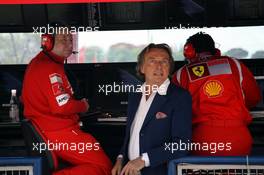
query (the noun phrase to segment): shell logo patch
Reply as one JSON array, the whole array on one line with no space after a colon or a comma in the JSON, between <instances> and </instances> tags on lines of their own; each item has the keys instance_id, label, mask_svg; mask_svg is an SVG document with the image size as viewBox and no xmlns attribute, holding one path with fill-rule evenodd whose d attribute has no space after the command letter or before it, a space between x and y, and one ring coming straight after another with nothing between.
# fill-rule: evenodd
<instances>
[{"instance_id":1,"label":"shell logo patch","mask_svg":"<svg viewBox=\"0 0 264 175\"><path fill-rule=\"evenodd\" d=\"M224 87L223 87L222 83L216 80L209 80L211 81L207 81L203 87L203 91L205 95L206 95L210 98L218 97L221 96L223 91L224 91Z\"/></svg>"}]
</instances>

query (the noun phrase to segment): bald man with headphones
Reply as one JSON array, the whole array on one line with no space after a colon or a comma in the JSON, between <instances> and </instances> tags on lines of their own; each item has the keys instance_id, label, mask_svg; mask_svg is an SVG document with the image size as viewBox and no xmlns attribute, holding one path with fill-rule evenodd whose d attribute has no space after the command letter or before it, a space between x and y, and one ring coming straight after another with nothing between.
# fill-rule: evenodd
<instances>
[{"instance_id":1,"label":"bald man with headphones","mask_svg":"<svg viewBox=\"0 0 264 175\"><path fill-rule=\"evenodd\" d=\"M111 163L99 144L93 136L80 130L78 113L86 112L89 108L89 105L86 99L76 100L73 95L74 93L69 82L64 70L64 62L72 53L73 46L72 41L72 34L63 30L58 30L61 32L54 34L43 34L41 40L41 46L43 50L34 58L32 59L27 68L24 78L22 93L22 97L24 105L24 116L32 121L33 125L37 128L44 137L47 144L53 145L53 147L46 146L47 149L52 148L51 152L55 153L55 159L59 157L73 165L69 168L54 172L53 175L109 175L111 170Z\"/></svg>"},{"instance_id":2,"label":"bald man with headphones","mask_svg":"<svg viewBox=\"0 0 264 175\"><path fill-rule=\"evenodd\" d=\"M250 154L252 145L252 138L247 126L252 120L249 111L250 108L255 106L260 101L260 90L252 74L247 67L236 59L225 56L221 56L220 50L216 49L214 41L211 36L202 32L200 32L188 38L184 48L184 55L189 63L180 68L173 76L173 82L178 85L188 90L192 96L192 114L193 131L192 142L208 146L192 150L194 155L237 156L244 156Z\"/></svg>"}]
</instances>

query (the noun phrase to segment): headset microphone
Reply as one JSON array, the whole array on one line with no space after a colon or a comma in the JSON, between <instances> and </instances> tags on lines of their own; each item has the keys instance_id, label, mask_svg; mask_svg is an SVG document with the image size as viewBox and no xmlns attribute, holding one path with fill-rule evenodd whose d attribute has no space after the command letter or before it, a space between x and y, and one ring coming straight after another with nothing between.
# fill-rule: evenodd
<instances>
[{"instance_id":1,"label":"headset microphone","mask_svg":"<svg viewBox=\"0 0 264 175\"><path fill-rule=\"evenodd\" d=\"M72 51L72 54L78 54L80 52L76 51Z\"/></svg>"}]
</instances>

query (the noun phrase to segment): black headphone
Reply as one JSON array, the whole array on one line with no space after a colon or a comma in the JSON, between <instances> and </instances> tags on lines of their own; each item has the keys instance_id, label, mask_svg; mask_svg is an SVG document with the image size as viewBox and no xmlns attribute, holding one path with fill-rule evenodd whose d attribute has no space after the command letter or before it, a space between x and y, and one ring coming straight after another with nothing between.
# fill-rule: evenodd
<instances>
[{"instance_id":1,"label":"black headphone","mask_svg":"<svg viewBox=\"0 0 264 175\"><path fill-rule=\"evenodd\" d=\"M214 41L210 35L203 32L199 32L195 34L188 38L183 50L184 57L191 62L195 62L197 58L198 53L200 53L206 51L211 52L211 54L217 56L221 56L221 52L219 49L215 48L215 44Z\"/></svg>"}]
</instances>

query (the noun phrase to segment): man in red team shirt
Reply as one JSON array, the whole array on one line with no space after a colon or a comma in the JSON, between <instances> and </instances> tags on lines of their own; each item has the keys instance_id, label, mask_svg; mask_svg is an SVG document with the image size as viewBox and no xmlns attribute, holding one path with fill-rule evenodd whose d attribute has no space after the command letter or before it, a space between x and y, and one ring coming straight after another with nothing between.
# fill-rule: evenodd
<instances>
[{"instance_id":1,"label":"man in red team shirt","mask_svg":"<svg viewBox=\"0 0 264 175\"><path fill-rule=\"evenodd\" d=\"M111 170L111 163L110 161L94 137L81 131L78 122L79 118L78 113L86 112L88 110L89 106L86 99L78 100L74 99L72 89L64 70L64 62L72 53L73 46L72 43L72 35L64 30L59 30L60 32L55 35L50 35L46 34L42 35L42 46L43 50L34 58L32 60L28 66L26 71L23 84L22 97L24 104L24 116L31 120L45 138L46 142L56 145L57 143L57 148L53 147L55 155L72 164L72 167L58 171L53 173L53 175L109 175Z\"/></svg>"},{"instance_id":2,"label":"man in red team shirt","mask_svg":"<svg viewBox=\"0 0 264 175\"><path fill-rule=\"evenodd\" d=\"M215 48L215 44L210 35L200 32L188 38L184 48L184 56L189 62L189 64L183 66L173 75L173 82L178 85L188 90L192 96L192 108L193 116L192 120L193 126L193 134L192 142L203 144L205 143L211 147L204 147L193 151L194 155L239 156L250 154L252 145L252 138L248 129L247 126L252 120L249 111L250 108L255 106L260 101L260 90L252 74L244 64L233 58L225 56L220 56L220 52Z\"/></svg>"}]
</instances>

